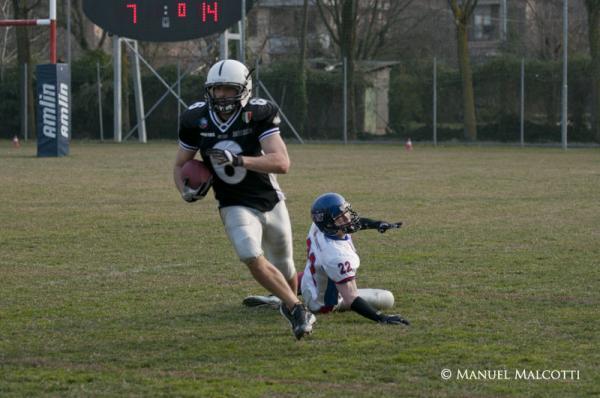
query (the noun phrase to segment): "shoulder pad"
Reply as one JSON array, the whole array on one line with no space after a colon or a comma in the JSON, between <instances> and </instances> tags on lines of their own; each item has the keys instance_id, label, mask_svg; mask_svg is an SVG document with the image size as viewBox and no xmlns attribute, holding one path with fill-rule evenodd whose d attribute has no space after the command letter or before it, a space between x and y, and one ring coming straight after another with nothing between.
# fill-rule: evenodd
<instances>
[{"instance_id":1,"label":"shoulder pad","mask_svg":"<svg viewBox=\"0 0 600 398\"><path fill-rule=\"evenodd\" d=\"M207 104L207 102L203 101L198 101L188 107L188 110L198 109L202 108L206 108Z\"/></svg>"},{"instance_id":2,"label":"shoulder pad","mask_svg":"<svg viewBox=\"0 0 600 398\"><path fill-rule=\"evenodd\" d=\"M193 104L182 114L181 119L182 123L191 126L196 124L195 121L199 119L207 113L208 107L206 102L201 101Z\"/></svg>"},{"instance_id":3,"label":"shoulder pad","mask_svg":"<svg viewBox=\"0 0 600 398\"><path fill-rule=\"evenodd\" d=\"M244 109L245 112L251 112L252 120L259 122L273 119L277 115L278 111L278 107L272 102L262 98L252 97Z\"/></svg>"}]
</instances>

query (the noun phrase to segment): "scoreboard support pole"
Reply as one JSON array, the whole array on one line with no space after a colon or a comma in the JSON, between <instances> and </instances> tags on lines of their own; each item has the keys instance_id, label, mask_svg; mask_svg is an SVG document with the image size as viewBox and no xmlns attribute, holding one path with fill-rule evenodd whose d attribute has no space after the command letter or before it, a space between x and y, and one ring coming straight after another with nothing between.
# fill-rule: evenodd
<instances>
[{"instance_id":1,"label":"scoreboard support pole","mask_svg":"<svg viewBox=\"0 0 600 398\"><path fill-rule=\"evenodd\" d=\"M226 29L219 37L219 43L220 45L219 50L219 55L220 59L230 59L229 44L230 41L235 41L238 45L238 57L243 64L241 60L243 56L241 50L244 45L242 39L242 35L239 33L233 33ZM238 22L238 32L241 32L242 30L241 22Z\"/></svg>"},{"instance_id":2,"label":"scoreboard support pole","mask_svg":"<svg viewBox=\"0 0 600 398\"><path fill-rule=\"evenodd\" d=\"M147 135L145 119L144 103L140 69L140 61L138 49L138 42L134 40L133 44L134 48L133 55L133 77L134 93L136 110L138 135L139 142L143 143L147 143Z\"/></svg>"},{"instance_id":3,"label":"scoreboard support pole","mask_svg":"<svg viewBox=\"0 0 600 398\"><path fill-rule=\"evenodd\" d=\"M142 143L147 143L147 133L145 119L143 92L141 80L140 63L140 58L137 41L113 36L113 62L114 84L114 142L123 142L122 119L122 51L121 44L123 41L131 51L132 55L132 78L134 89L134 94L136 111L137 123L133 130L138 129L138 141ZM133 133L131 132L126 136L125 140ZM126 57L129 51L125 52Z\"/></svg>"},{"instance_id":4,"label":"scoreboard support pole","mask_svg":"<svg viewBox=\"0 0 600 398\"><path fill-rule=\"evenodd\" d=\"M121 56L121 39L117 36L113 36L113 83L114 87L113 92L113 102L114 106L113 119L113 136L115 142L122 142L122 106L121 102L122 98L122 78L121 71L122 67Z\"/></svg>"}]
</instances>

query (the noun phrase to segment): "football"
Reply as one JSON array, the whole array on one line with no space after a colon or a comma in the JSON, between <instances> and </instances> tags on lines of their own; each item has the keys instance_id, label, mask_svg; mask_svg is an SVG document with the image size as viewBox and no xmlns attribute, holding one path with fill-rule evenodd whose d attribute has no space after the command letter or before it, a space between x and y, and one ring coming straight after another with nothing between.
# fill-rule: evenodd
<instances>
[{"instance_id":1,"label":"football","mask_svg":"<svg viewBox=\"0 0 600 398\"><path fill-rule=\"evenodd\" d=\"M181 175L183 181L187 181L187 185L192 188L197 189L201 185L206 182L212 181L212 174L205 164L201 160L193 159L188 161L182 166Z\"/></svg>"}]
</instances>

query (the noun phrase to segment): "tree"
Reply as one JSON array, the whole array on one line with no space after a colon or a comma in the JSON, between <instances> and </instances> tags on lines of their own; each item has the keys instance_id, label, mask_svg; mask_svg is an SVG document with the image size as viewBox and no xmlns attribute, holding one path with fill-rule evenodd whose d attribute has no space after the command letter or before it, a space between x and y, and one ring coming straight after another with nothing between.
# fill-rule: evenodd
<instances>
[{"instance_id":1,"label":"tree","mask_svg":"<svg viewBox=\"0 0 600 398\"><path fill-rule=\"evenodd\" d=\"M558 61L562 59L563 31L563 12L564 0L545 0L542 2L538 0L526 0L525 3L527 10L529 27L526 35L522 38L526 53L547 60L554 60ZM569 12L569 53L576 53L583 52L587 50L585 14L584 7L577 3L585 0L570 1Z\"/></svg>"},{"instance_id":2,"label":"tree","mask_svg":"<svg viewBox=\"0 0 600 398\"><path fill-rule=\"evenodd\" d=\"M308 112L308 103L306 82L307 78L306 73L306 63L307 41L308 19L308 0L304 0L302 11L302 23L300 41L300 53L298 63L298 72L299 76L298 83L298 92L296 96L298 104L297 105L297 112L299 116L299 127L302 134L305 134L306 117Z\"/></svg>"},{"instance_id":3,"label":"tree","mask_svg":"<svg viewBox=\"0 0 600 398\"><path fill-rule=\"evenodd\" d=\"M15 28L11 27L5 27L0 30L0 83L4 81L4 72L7 65L16 58L16 50L11 42L11 31ZM12 14L12 6L10 0L0 0L0 19L10 19Z\"/></svg>"},{"instance_id":4,"label":"tree","mask_svg":"<svg viewBox=\"0 0 600 398\"><path fill-rule=\"evenodd\" d=\"M473 83L468 44L468 30L471 17L479 0L447 0L454 16L454 21L456 26L458 59L462 80L463 112L465 135L467 139L473 140L477 140L477 127L475 111Z\"/></svg>"},{"instance_id":5,"label":"tree","mask_svg":"<svg viewBox=\"0 0 600 398\"><path fill-rule=\"evenodd\" d=\"M593 96L592 123L592 128L596 141L600 143L600 0L586 0L585 2L588 14L588 31L590 51L592 60L592 76L593 86L592 90Z\"/></svg>"},{"instance_id":6,"label":"tree","mask_svg":"<svg viewBox=\"0 0 600 398\"><path fill-rule=\"evenodd\" d=\"M17 59L19 65L27 64L27 75L20 74L20 87L23 87L26 79L28 83L26 92L20 95L27 95L27 108L25 111L27 115L29 129L35 137L36 126L35 121L33 87L32 83L33 72L32 74L33 67L32 62L29 31L29 27L16 27L17 51ZM41 4L41 0L32 1L24 0L12 0L13 11L14 19L30 19L30 12Z\"/></svg>"},{"instance_id":7,"label":"tree","mask_svg":"<svg viewBox=\"0 0 600 398\"><path fill-rule=\"evenodd\" d=\"M318 0L316 2L320 14L333 40L339 48L341 57L347 61L347 76L349 87L347 100L350 107L348 126L349 135L350 139L356 139L356 133L355 78L356 42L357 9L355 0L334 0L330 1ZM329 23L331 19L334 23Z\"/></svg>"},{"instance_id":8,"label":"tree","mask_svg":"<svg viewBox=\"0 0 600 398\"><path fill-rule=\"evenodd\" d=\"M347 75L349 86L348 94L349 114L348 127L350 139L356 139L356 61L374 58L385 48L391 37L392 27L397 26L400 14L415 0L366 0L359 2L355 0L315 0L322 19L334 43L338 46L342 59L347 58Z\"/></svg>"}]
</instances>

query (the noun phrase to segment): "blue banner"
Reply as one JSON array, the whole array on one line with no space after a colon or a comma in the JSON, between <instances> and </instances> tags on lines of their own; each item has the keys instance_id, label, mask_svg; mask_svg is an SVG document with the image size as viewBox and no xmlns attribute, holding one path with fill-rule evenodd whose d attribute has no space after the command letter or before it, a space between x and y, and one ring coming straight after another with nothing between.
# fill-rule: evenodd
<instances>
[{"instance_id":1,"label":"blue banner","mask_svg":"<svg viewBox=\"0 0 600 398\"><path fill-rule=\"evenodd\" d=\"M70 71L68 64L45 64L38 65L36 70L37 84L37 133L38 157L57 157L69 155L69 144L71 133L71 104Z\"/></svg>"}]
</instances>

